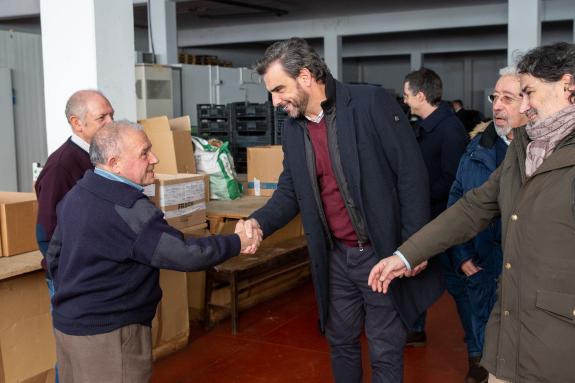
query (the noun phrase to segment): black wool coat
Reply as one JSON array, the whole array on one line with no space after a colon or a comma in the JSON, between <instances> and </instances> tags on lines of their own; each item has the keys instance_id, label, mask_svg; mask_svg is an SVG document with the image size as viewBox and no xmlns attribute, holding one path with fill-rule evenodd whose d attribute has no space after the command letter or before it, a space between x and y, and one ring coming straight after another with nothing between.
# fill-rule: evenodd
<instances>
[{"instance_id":1,"label":"black wool coat","mask_svg":"<svg viewBox=\"0 0 575 383\"><path fill-rule=\"evenodd\" d=\"M390 256L404 240L421 228L429 219L429 192L427 171L413 132L403 112L395 100L382 88L363 85L347 85L334 80L336 103L336 129L341 161L351 197L363 216L367 227L371 244L381 258ZM320 208L315 200L312 179L308 166L305 150L305 140L308 140L305 119L287 119L282 132L282 145L284 154L283 169L278 182L278 187L267 204L252 215L259 223L266 237L286 224L300 212L308 244L312 275L320 317L320 326L323 330L328 316L329 298L329 259L330 241L322 223ZM443 288L439 268L432 262L426 270L416 277L396 279L391 285L390 290L395 304L406 326L411 327L419 315L441 295Z\"/></svg>"}]
</instances>

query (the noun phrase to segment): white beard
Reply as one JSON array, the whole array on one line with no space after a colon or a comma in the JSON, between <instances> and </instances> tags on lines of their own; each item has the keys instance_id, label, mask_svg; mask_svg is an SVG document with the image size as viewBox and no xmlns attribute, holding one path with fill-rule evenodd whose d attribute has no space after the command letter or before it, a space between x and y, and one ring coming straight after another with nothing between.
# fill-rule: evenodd
<instances>
[{"instance_id":1,"label":"white beard","mask_svg":"<svg viewBox=\"0 0 575 383\"><path fill-rule=\"evenodd\" d=\"M494 124L495 129L497 133L500 137L507 137L507 135L511 132L512 128L510 127L499 127L498 125Z\"/></svg>"}]
</instances>

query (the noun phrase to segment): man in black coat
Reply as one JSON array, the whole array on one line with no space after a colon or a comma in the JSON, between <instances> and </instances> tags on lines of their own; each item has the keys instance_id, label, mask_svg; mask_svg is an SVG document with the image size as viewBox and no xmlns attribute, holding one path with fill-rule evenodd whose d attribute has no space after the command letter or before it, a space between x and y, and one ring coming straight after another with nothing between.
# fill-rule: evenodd
<instances>
[{"instance_id":1,"label":"man in black coat","mask_svg":"<svg viewBox=\"0 0 575 383\"><path fill-rule=\"evenodd\" d=\"M289 115L282 133L284 162L277 189L267 204L246 220L246 230L261 228L265 237L285 225L300 212L309 248L312 275L319 309L320 328L326 335L331 348L333 376L336 382L354 383L362 381L360 335L364 325L369 344L373 382L401 382L403 374L403 352L407 331L418 315L437 299L443 290L437 270L431 267L414 268L410 273L417 277L400 279L392 288L393 293L386 299L384 295L375 296L366 284L370 269L385 254L391 254L400 242L429 220L429 200L426 168L413 133L399 105L384 89L372 86L343 84L333 79L323 61L303 39L293 38L272 44L257 65L276 107L282 107Z\"/></svg>"},{"instance_id":2,"label":"man in black coat","mask_svg":"<svg viewBox=\"0 0 575 383\"><path fill-rule=\"evenodd\" d=\"M411 113L421 118L416 124L416 135L428 173L429 179L430 212L432 220L446 209L450 189L454 181L460 159L464 152L468 141L467 135L464 127L447 102L442 102L442 82L440 77L432 70L423 67L410 73L404 78L404 101L410 108ZM453 273L453 267L447 255L440 257L448 290L456 301L466 296L465 287L458 276ZM408 335L407 344L413 346L423 346L426 342L425 324L426 318L425 312L416 323Z\"/></svg>"},{"instance_id":3,"label":"man in black coat","mask_svg":"<svg viewBox=\"0 0 575 383\"><path fill-rule=\"evenodd\" d=\"M451 102L453 110L464 126L467 132L470 133L478 124L482 122L483 118L482 114L478 110L468 109L464 108L462 100L458 99Z\"/></svg>"}]
</instances>

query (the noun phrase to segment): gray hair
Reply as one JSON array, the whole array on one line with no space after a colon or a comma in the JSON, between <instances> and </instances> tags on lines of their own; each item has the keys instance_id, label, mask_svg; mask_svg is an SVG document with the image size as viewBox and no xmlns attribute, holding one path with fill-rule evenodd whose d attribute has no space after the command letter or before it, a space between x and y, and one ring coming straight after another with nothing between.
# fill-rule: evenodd
<instances>
[{"instance_id":1,"label":"gray hair","mask_svg":"<svg viewBox=\"0 0 575 383\"><path fill-rule=\"evenodd\" d=\"M499 76L518 76L519 74L515 65L511 65L500 69L499 72Z\"/></svg>"},{"instance_id":2,"label":"gray hair","mask_svg":"<svg viewBox=\"0 0 575 383\"><path fill-rule=\"evenodd\" d=\"M89 152L91 161L95 166L99 164L106 165L110 158L119 156L122 150L122 141L124 134L128 131L142 131L143 127L136 123L126 120L112 121L98 130L92 139Z\"/></svg>"},{"instance_id":3,"label":"gray hair","mask_svg":"<svg viewBox=\"0 0 575 383\"><path fill-rule=\"evenodd\" d=\"M96 95L100 96L110 103L108 99L99 90L91 89L84 89L75 92L71 95L66 104L65 109L65 114L69 123L72 116L75 116L83 120L87 111L87 103L90 97Z\"/></svg>"},{"instance_id":4,"label":"gray hair","mask_svg":"<svg viewBox=\"0 0 575 383\"><path fill-rule=\"evenodd\" d=\"M307 42L301 38L293 37L287 40L275 42L266 49L264 56L256 63L255 68L258 74L261 76L265 75L270 65L279 60L285 71L290 77L295 79L300 73L301 69L307 68L315 80L321 83L325 83L328 74L330 74L329 68L315 50L311 48Z\"/></svg>"}]
</instances>

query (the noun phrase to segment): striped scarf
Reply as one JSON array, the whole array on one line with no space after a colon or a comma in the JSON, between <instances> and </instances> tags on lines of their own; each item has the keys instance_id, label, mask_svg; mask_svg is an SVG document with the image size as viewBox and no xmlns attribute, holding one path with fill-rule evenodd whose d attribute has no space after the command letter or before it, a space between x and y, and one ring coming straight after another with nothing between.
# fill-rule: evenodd
<instances>
[{"instance_id":1,"label":"striped scarf","mask_svg":"<svg viewBox=\"0 0 575 383\"><path fill-rule=\"evenodd\" d=\"M573 104L542 120L526 126L526 131L529 137L532 141L527 145L526 168L526 174L529 178L535 172L545 159L551 155L557 144L575 129L575 104Z\"/></svg>"}]
</instances>

